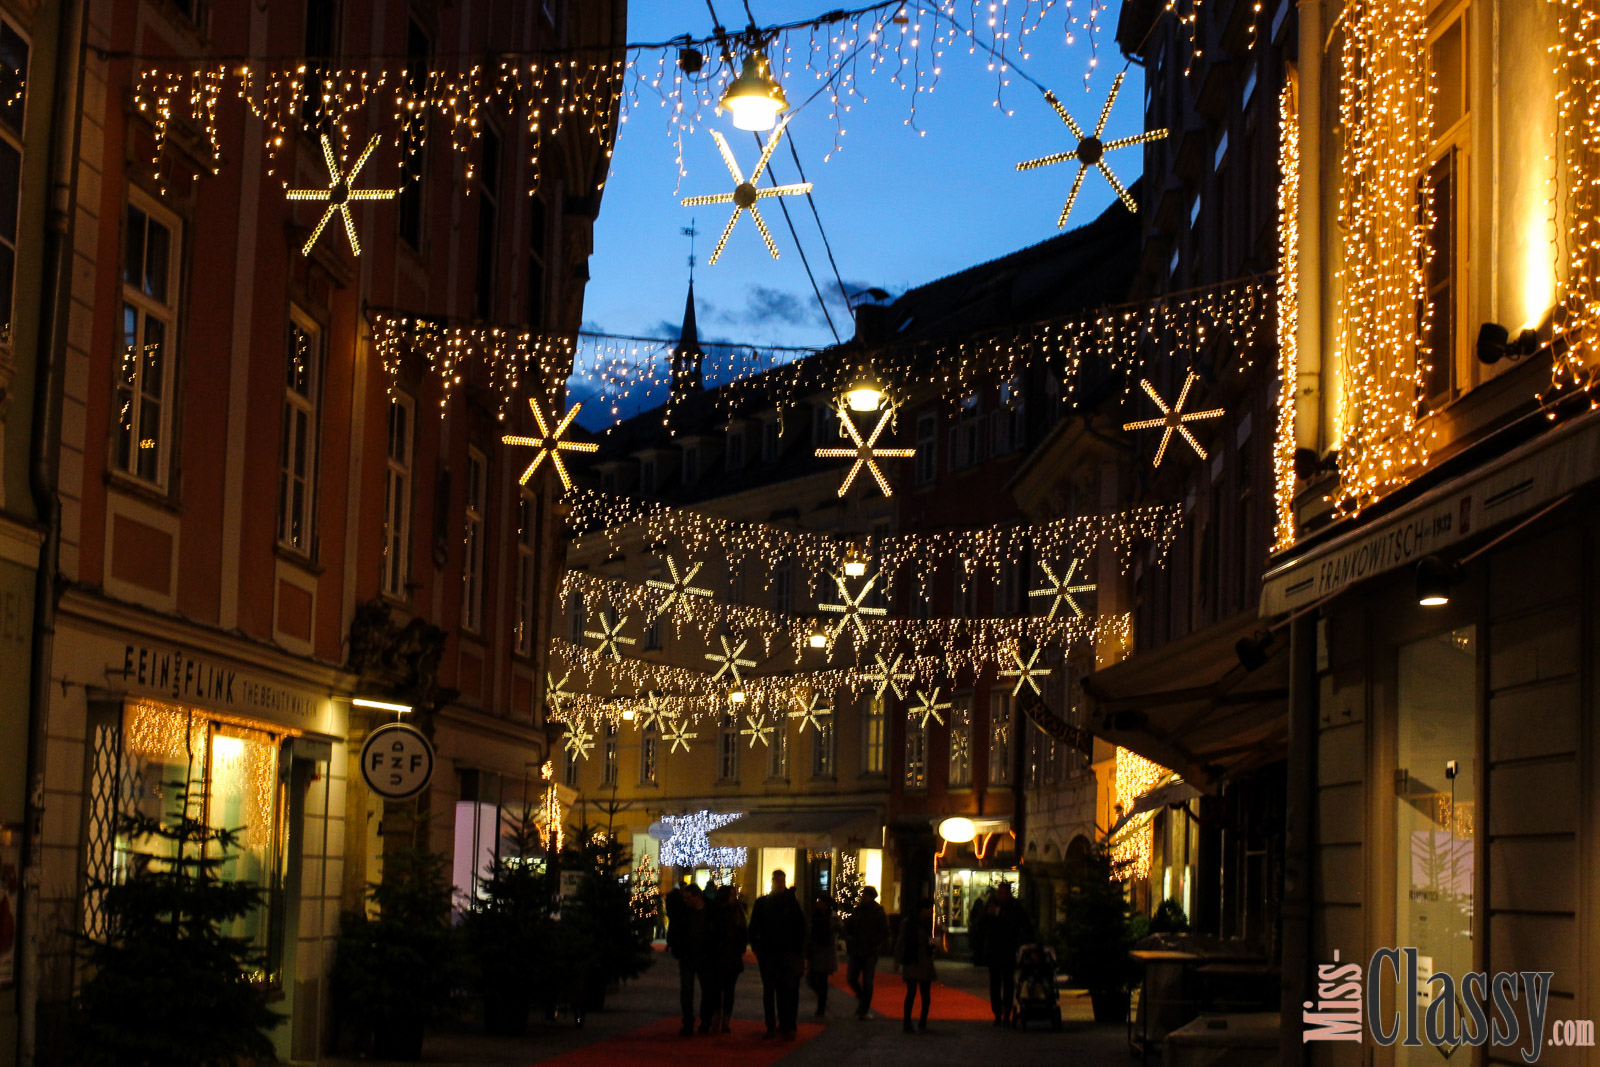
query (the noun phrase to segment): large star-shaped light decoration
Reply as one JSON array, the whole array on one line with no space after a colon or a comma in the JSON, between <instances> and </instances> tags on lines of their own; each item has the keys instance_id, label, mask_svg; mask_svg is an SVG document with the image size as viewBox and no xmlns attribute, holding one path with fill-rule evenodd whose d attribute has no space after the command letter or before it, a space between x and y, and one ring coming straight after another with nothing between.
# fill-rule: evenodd
<instances>
[{"instance_id":1,"label":"large star-shaped light decoration","mask_svg":"<svg viewBox=\"0 0 1600 1067\"><path fill-rule=\"evenodd\" d=\"M754 668L757 662L740 657L749 643L748 640L741 641L736 645L732 644L726 635L720 635L722 654L710 653L705 654L706 659L720 664L712 677L713 681L721 680L725 674L731 675L732 683L737 686L742 684L739 667Z\"/></svg>"},{"instance_id":2,"label":"large star-shaped light decoration","mask_svg":"<svg viewBox=\"0 0 1600 1067\"><path fill-rule=\"evenodd\" d=\"M862 616L883 616L887 613L885 608L865 605L864 601L877 581L878 575L874 575L864 583L859 593L853 597L849 593L845 577L836 574L832 576L837 586L842 603L822 603L818 605L821 611L843 615L828 638L831 646L847 627L853 624L859 636L864 639L868 636Z\"/></svg>"},{"instance_id":3,"label":"large star-shaped light decoration","mask_svg":"<svg viewBox=\"0 0 1600 1067\"><path fill-rule=\"evenodd\" d=\"M671 580L649 579L646 583L648 587L664 591L668 593L656 607L656 615L662 615L677 602L687 603L687 597L694 596L709 598L713 595L710 589L688 585L703 566L697 562L684 574L680 576L677 564L673 556L669 553L664 556Z\"/></svg>"},{"instance_id":4,"label":"large star-shaped light decoration","mask_svg":"<svg viewBox=\"0 0 1600 1067\"><path fill-rule=\"evenodd\" d=\"M1077 602L1075 594L1093 591L1098 587L1094 583L1072 584L1075 572L1080 562L1076 559L1070 559L1065 574L1058 578L1049 562L1041 560L1040 565L1048 583L1045 587L1028 591L1029 598L1049 596L1053 598L1046 619L1053 620L1063 603L1070 607L1076 618L1084 618L1084 612Z\"/></svg>"},{"instance_id":5,"label":"large star-shaped light decoration","mask_svg":"<svg viewBox=\"0 0 1600 1067\"><path fill-rule=\"evenodd\" d=\"M747 716L748 728L741 730L741 735L750 737L749 747L754 748L757 742L770 747L771 742L770 738L775 726L767 724L766 712Z\"/></svg>"},{"instance_id":6,"label":"large star-shaped light decoration","mask_svg":"<svg viewBox=\"0 0 1600 1067\"><path fill-rule=\"evenodd\" d=\"M1047 677L1051 674L1051 668L1036 666L1042 649L1035 648L1025 661L1018 648L1014 647L1009 651L1017 665L1016 669L1003 670L998 673L1000 677L1018 679L1012 695L1019 696L1025 685L1032 689L1034 693L1042 695L1042 690L1037 679Z\"/></svg>"},{"instance_id":7,"label":"large star-shaped light decoration","mask_svg":"<svg viewBox=\"0 0 1600 1067\"><path fill-rule=\"evenodd\" d=\"M764 146L755 168L747 182L723 136L717 129L711 131L726 166L735 183L733 192L685 198L681 202L684 207L733 202L734 210L708 261L708 266L716 263L736 223L743 212L748 210L773 259L779 258L779 252L757 205L758 199L804 194L813 189L810 182L761 188L756 187L792 115L780 122Z\"/></svg>"},{"instance_id":8,"label":"large star-shaped light decoration","mask_svg":"<svg viewBox=\"0 0 1600 1067\"><path fill-rule=\"evenodd\" d=\"M660 696L655 691L648 691L644 702L637 712L637 725L642 732L653 728L669 729L671 721L676 718L676 712L668 709L662 705Z\"/></svg>"},{"instance_id":9,"label":"large star-shaped light decoration","mask_svg":"<svg viewBox=\"0 0 1600 1067\"><path fill-rule=\"evenodd\" d=\"M684 721L671 721L666 724L663 731L663 739L669 743L669 752L676 751L681 747L686 752L690 750L690 740L697 738L699 733L688 731L688 723Z\"/></svg>"},{"instance_id":10,"label":"large star-shaped light decoration","mask_svg":"<svg viewBox=\"0 0 1600 1067\"><path fill-rule=\"evenodd\" d=\"M569 758L582 758L587 760L594 746L594 734L581 722L577 722L570 725L564 739L564 744Z\"/></svg>"},{"instance_id":11,"label":"large star-shaped light decoration","mask_svg":"<svg viewBox=\"0 0 1600 1067\"><path fill-rule=\"evenodd\" d=\"M565 687L570 676L570 672L562 677L559 681L554 679L553 674L547 673L546 678L546 702L550 709L551 717L558 717L564 710L563 706L566 701L577 696Z\"/></svg>"},{"instance_id":12,"label":"large star-shaped light decoration","mask_svg":"<svg viewBox=\"0 0 1600 1067\"><path fill-rule=\"evenodd\" d=\"M931 695L916 691L919 703L908 710L908 718L920 716L921 726L925 729L930 717L943 726L944 720L940 712L949 710L952 706L952 701L939 702L940 688L935 688Z\"/></svg>"},{"instance_id":13,"label":"large star-shaped light decoration","mask_svg":"<svg viewBox=\"0 0 1600 1067\"><path fill-rule=\"evenodd\" d=\"M622 661L622 656L620 646L637 644L636 639L622 637L622 630L628 619L627 615L618 618L614 624L606 621L604 614L597 611L599 631L584 630L584 636L599 642L595 652L603 656L609 654L613 661Z\"/></svg>"},{"instance_id":14,"label":"large star-shaped light decoration","mask_svg":"<svg viewBox=\"0 0 1600 1067\"><path fill-rule=\"evenodd\" d=\"M860 430L842 406L837 413L853 444L851 448L817 448L814 455L819 458L854 458L854 463L845 477L838 491L838 496L844 497L858 474L864 467L871 473L885 497L892 496L893 491L877 462L878 458L912 458L915 454L915 448L880 448L875 444L888 424L892 413L885 409L869 436L863 439Z\"/></svg>"},{"instance_id":15,"label":"large star-shaped light decoration","mask_svg":"<svg viewBox=\"0 0 1600 1067\"><path fill-rule=\"evenodd\" d=\"M1181 435L1191 446L1201 460L1207 459L1207 453L1185 424L1190 422L1221 417L1226 413L1222 408L1186 413L1183 408L1193 384L1199 380L1199 375L1190 370L1175 403L1169 407L1149 381L1141 379L1141 386L1162 413L1160 418L1124 423L1123 430L1129 431L1161 427L1164 431L1161 442L1153 460L1153 467L1159 467L1174 433Z\"/></svg>"},{"instance_id":16,"label":"large star-shaped light decoration","mask_svg":"<svg viewBox=\"0 0 1600 1067\"><path fill-rule=\"evenodd\" d=\"M303 246L302 254L307 256L334 214L340 213L353 255L359 256L361 249L354 226L350 206L351 201L376 201L393 199L399 194L399 189L352 189L353 181L380 141L380 136L374 135L353 165L346 171L341 167L329 136L325 132L321 137L321 144L330 179L327 189L287 189L286 196L289 201L313 201L326 202L328 206Z\"/></svg>"},{"instance_id":17,"label":"large star-shaped light decoration","mask_svg":"<svg viewBox=\"0 0 1600 1067\"><path fill-rule=\"evenodd\" d=\"M825 724L823 720L832 716L833 708L827 703L821 690L812 689L807 697L798 692L791 696L791 707L788 713L789 719L799 719L798 733L803 734L808 723L820 734Z\"/></svg>"},{"instance_id":18,"label":"large star-shaped light decoration","mask_svg":"<svg viewBox=\"0 0 1600 1067\"><path fill-rule=\"evenodd\" d=\"M862 675L863 679L875 685L874 699L882 700L886 691L891 689L898 699L904 700L906 695L901 686L902 682L911 682L914 678L912 673L899 671L904 656L898 652L890 663L881 652L875 654L876 670L867 672Z\"/></svg>"},{"instance_id":19,"label":"large star-shaped light decoration","mask_svg":"<svg viewBox=\"0 0 1600 1067\"><path fill-rule=\"evenodd\" d=\"M1150 130L1143 133L1106 142L1101 138L1124 77L1120 72L1116 77L1093 132L1086 134L1052 92L1046 90L1044 96L1079 142L1072 151L1053 154L1016 164L1018 172L1076 159L1079 164L1069 195L1058 218L1058 228L1064 228L1089 167L1096 167L1132 213L1137 211L1137 205L1127 190L1105 163L1103 154L1113 150L1167 137L1167 129Z\"/></svg>"},{"instance_id":20,"label":"large star-shaped light decoration","mask_svg":"<svg viewBox=\"0 0 1600 1067\"><path fill-rule=\"evenodd\" d=\"M538 436L504 435L501 440L505 445L536 448L536 454L519 478L519 485L526 485L547 455L566 490L572 488L572 481L561 455L565 451L592 453L598 451L598 443L565 440L563 436L581 408L581 403L575 405L565 413L552 430L537 400L530 397L528 401L538 430Z\"/></svg>"}]
</instances>

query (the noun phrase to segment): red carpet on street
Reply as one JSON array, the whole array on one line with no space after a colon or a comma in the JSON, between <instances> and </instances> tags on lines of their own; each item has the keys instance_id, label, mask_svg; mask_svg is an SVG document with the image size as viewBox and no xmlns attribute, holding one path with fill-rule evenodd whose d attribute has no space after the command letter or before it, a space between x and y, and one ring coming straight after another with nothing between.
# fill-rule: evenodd
<instances>
[{"instance_id":1,"label":"red carpet on street","mask_svg":"<svg viewBox=\"0 0 1600 1067\"><path fill-rule=\"evenodd\" d=\"M765 1028L760 1020L734 1020L731 1032L687 1037L679 1035L680 1021L671 1017L539 1062L542 1067L614 1067L618 1064L640 1063L663 1064L693 1064L699 1067L761 1067L775 1062L816 1036L823 1029L820 1024L801 1022L795 1041L762 1038Z\"/></svg>"},{"instance_id":2,"label":"red carpet on street","mask_svg":"<svg viewBox=\"0 0 1600 1067\"><path fill-rule=\"evenodd\" d=\"M992 1020L993 1014L988 1000L935 981L931 990L930 1021L971 1021ZM902 1012L906 985L897 971L880 969L876 977L872 1007L874 1012L889 1017L899 1017ZM853 1009L856 1000L846 981L847 971L842 967L831 976L831 985L843 993L844 1001L834 999L838 994L830 994L830 1015L839 1015ZM802 986L801 1014L815 1007L815 998L808 987ZM921 1006L920 993L913 1009L913 1018L918 1017Z\"/></svg>"}]
</instances>

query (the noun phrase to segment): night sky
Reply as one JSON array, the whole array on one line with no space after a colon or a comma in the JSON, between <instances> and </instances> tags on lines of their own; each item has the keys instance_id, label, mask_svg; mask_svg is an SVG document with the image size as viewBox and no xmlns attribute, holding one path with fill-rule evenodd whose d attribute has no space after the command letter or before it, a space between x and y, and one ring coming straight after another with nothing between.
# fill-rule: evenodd
<instances>
[{"instance_id":1,"label":"night sky","mask_svg":"<svg viewBox=\"0 0 1600 1067\"><path fill-rule=\"evenodd\" d=\"M879 287L895 293L1051 237L1077 165L1072 161L1019 174L1016 162L1075 147L1075 140L1035 87L1015 76L995 105L997 78L986 52L947 49L937 88L917 98L917 131L907 124L911 95L881 76L861 84L869 99L844 116L844 150L823 162L835 136L826 96L820 97L789 123L846 288ZM682 313L690 242L679 232L694 218L700 232L696 290L702 339L789 345L827 344L833 342L781 211L770 198L760 204L783 258L773 262L747 216L740 220L719 263L708 268L706 260L730 212L726 206L681 208L680 197L730 191L732 184L705 125L686 140L681 188L666 116L652 104L633 112L620 133L598 223L584 313L586 328L624 334L675 337ZM1092 52L1084 35L1066 45L1066 5L1057 3L1025 41L1021 69L1056 92L1082 127L1091 128L1123 59L1112 40L1117 7L1101 12L1097 69L1085 87ZM636 43L711 32L705 0L631 0L627 37ZM785 201L824 294L843 305L810 208L802 196ZM1106 139L1139 132L1143 97L1141 71L1131 67L1107 128ZM797 19L838 6L824 1L750 0L755 16L763 24ZM1089 222L1114 196L1100 175L1090 171L1068 226ZM711 116L747 172L759 154L753 134L733 129L728 116ZM1126 185L1138 178L1142 150L1134 147L1108 154L1107 161ZM739 0L716 0L718 15L730 30L746 23ZM799 181L787 148L780 148L771 165L778 182ZM817 83L807 71L799 88L785 83L792 106L811 94ZM852 333L847 314L837 305L832 314L842 338Z\"/></svg>"}]
</instances>

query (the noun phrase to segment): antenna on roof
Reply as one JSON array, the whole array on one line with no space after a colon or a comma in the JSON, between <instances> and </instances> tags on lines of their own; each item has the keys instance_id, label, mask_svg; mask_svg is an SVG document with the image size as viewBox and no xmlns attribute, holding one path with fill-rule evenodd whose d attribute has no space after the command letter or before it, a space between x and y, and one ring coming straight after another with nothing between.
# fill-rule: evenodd
<instances>
[{"instance_id":1,"label":"antenna on roof","mask_svg":"<svg viewBox=\"0 0 1600 1067\"><path fill-rule=\"evenodd\" d=\"M690 282L692 285L694 269L696 265L695 242L698 232L694 225L694 219L691 217L691 225L681 229L682 235L689 237L691 242L691 251L688 258L689 276Z\"/></svg>"}]
</instances>

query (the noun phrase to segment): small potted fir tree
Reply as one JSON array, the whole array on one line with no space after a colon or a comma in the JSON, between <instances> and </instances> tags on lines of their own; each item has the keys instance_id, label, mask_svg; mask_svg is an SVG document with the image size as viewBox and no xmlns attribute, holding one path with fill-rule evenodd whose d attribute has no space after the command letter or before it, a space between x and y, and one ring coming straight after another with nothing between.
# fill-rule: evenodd
<instances>
[{"instance_id":1,"label":"small potted fir tree","mask_svg":"<svg viewBox=\"0 0 1600 1067\"><path fill-rule=\"evenodd\" d=\"M1106 842L1093 845L1070 879L1065 900L1065 958L1072 980L1088 989L1096 1022L1120 1023L1127 1019L1130 987L1134 974L1129 954L1133 942L1129 925L1129 906L1125 890L1127 862L1117 860Z\"/></svg>"}]
</instances>

